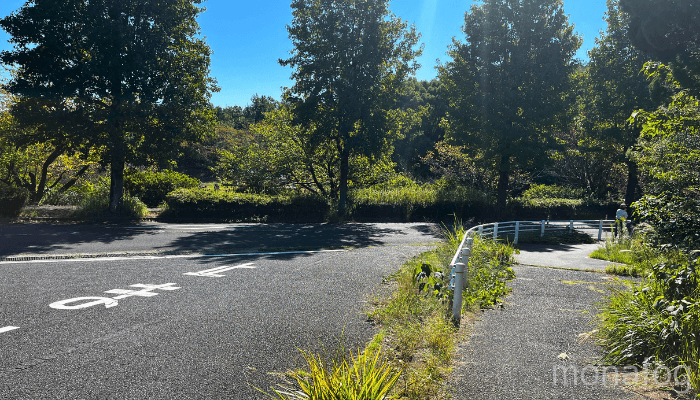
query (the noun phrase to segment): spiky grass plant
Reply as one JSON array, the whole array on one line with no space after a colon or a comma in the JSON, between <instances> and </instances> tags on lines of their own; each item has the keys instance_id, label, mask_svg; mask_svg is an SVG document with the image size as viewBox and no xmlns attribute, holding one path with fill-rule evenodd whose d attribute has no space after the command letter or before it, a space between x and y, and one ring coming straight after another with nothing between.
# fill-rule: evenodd
<instances>
[{"instance_id":1,"label":"spiky grass plant","mask_svg":"<svg viewBox=\"0 0 700 400\"><path fill-rule=\"evenodd\" d=\"M303 356L307 364L307 370L298 370L288 374L296 383L296 388L283 387L280 391L273 389L276 396L271 397L280 400L390 400L398 398L389 394L401 375L401 370L387 360L381 351L381 347L367 346L361 353L358 349L357 355L343 353L339 361L326 362L322 356L302 351Z\"/></svg>"}]
</instances>

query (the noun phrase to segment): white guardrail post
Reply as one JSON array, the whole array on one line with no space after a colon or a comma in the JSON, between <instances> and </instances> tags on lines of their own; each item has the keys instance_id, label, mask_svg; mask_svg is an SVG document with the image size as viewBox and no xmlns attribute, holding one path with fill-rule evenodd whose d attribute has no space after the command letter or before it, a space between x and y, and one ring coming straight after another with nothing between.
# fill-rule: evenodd
<instances>
[{"instance_id":1,"label":"white guardrail post","mask_svg":"<svg viewBox=\"0 0 700 400\"><path fill-rule=\"evenodd\" d=\"M518 244L519 234L520 221L516 221L515 223L515 227L514 242L512 242L516 245Z\"/></svg>"},{"instance_id":2,"label":"white guardrail post","mask_svg":"<svg viewBox=\"0 0 700 400\"><path fill-rule=\"evenodd\" d=\"M605 221L601 220L599 222L598 240L599 241L603 240L602 239L603 225L603 222Z\"/></svg>"},{"instance_id":3,"label":"white guardrail post","mask_svg":"<svg viewBox=\"0 0 700 400\"><path fill-rule=\"evenodd\" d=\"M545 220L542 220L541 223L541 237L543 237L545 232Z\"/></svg>"}]
</instances>

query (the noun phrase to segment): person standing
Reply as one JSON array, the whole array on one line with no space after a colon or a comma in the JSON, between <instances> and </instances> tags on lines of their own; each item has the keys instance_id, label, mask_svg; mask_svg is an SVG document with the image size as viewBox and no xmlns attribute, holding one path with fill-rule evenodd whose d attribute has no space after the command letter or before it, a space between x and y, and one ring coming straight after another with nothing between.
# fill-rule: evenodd
<instances>
[{"instance_id":1,"label":"person standing","mask_svg":"<svg viewBox=\"0 0 700 400\"><path fill-rule=\"evenodd\" d=\"M615 220L613 236L614 239L618 234L618 230L619 228L620 238L622 235L622 229L624 225L627 229L629 233L629 226L627 222L626 222L628 218L627 207L625 203L622 203L616 213Z\"/></svg>"}]
</instances>

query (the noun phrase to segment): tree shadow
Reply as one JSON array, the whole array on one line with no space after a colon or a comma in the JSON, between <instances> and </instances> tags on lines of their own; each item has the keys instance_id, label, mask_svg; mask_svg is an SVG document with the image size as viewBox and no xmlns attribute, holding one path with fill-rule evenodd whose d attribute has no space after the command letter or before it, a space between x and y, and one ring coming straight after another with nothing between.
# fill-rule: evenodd
<instances>
[{"instance_id":1,"label":"tree shadow","mask_svg":"<svg viewBox=\"0 0 700 400\"><path fill-rule=\"evenodd\" d=\"M229 230L206 232L199 232L177 238L167 245L155 250L178 253L196 253L208 255L205 259L222 261L222 259L241 260L243 255L248 259L253 258L258 259L263 258L268 259L285 260L312 255L313 251L376 246L381 246L402 240L408 233L406 229L370 224L348 223L344 224L265 224L236 226ZM438 238L440 234L429 224L410 226L422 235L428 235L432 238ZM221 257L211 257L214 255L221 255Z\"/></svg>"},{"instance_id":2,"label":"tree shadow","mask_svg":"<svg viewBox=\"0 0 700 400\"><path fill-rule=\"evenodd\" d=\"M137 253L226 255L249 253L260 253L256 257L287 259L306 255L302 251L377 246L392 244L432 241L441 237L439 231L433 224L364 224L356 223L334 224L240 224L220 225L208 231L206 225L191 231L167 224L89 224L59 225L10 225L0 226L0 257L27 254L108 254Z\"/></svg>"},{"instance_id":3,"label":"tree shadow","mask_svg":"<svg viewBox=\"0 0 700 400\"><path fill-rule=\"evenodd\" d=\"M86 244L107 245L134 238L144 235L155 235L160 231L151 226L141 226L134 224L110 224L42 224L10 225L0 226L0 257L21 254L44 254L74 252L78 250L82 252L81 246ZM114 249L114 251L122 251L122 249Z\"/></svg>"}]
</instances>

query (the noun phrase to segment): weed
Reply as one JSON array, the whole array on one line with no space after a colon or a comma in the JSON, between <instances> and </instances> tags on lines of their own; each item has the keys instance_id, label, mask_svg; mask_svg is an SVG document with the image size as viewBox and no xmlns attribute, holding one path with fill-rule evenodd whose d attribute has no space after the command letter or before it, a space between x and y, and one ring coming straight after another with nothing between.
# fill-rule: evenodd
<instances>
[{"instance_id":1,"label":"weed","mask_svg":"<svg viewBox=\"0 0 700 400\"><path fill-rule=\"evenodd\" d=\"M340 360L329 362L324 361L323 357L301 351L309 370L299 370L287 374L296 382L297 388L282 387L280 391L273 389L276 396L269 397L281 400L317 400L336 399L359 400L389 400L398 398L389 394L401 375L401 371L382 354L381 347L368 345L361 353L358 349L357 355L347 354L341 349L342 356Z\"/></svg>"}]
</instances>

